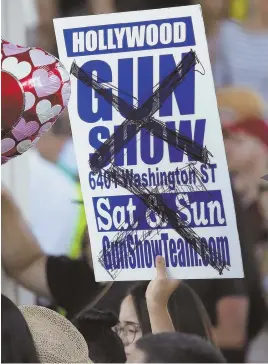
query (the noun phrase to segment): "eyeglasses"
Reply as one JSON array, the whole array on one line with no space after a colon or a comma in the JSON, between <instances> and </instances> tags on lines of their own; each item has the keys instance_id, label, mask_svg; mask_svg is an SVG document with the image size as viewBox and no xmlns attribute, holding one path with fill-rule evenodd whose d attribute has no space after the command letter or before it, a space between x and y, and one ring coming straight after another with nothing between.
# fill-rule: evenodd
<instances>
[{"instance_id":1,"label":"eyeglasses","mask_svg":"<svg viewBox=\"0 0 268 364\"><path fill-rule=\"evenodd\" d=\"M118 324L113 328L114 330L121 339L125 347L126 346L131 344L135 341L136 335L137 333L141 331L140 326L139 324L132 323L128 323L126 324Z\"/></svg>"}]
</instances>

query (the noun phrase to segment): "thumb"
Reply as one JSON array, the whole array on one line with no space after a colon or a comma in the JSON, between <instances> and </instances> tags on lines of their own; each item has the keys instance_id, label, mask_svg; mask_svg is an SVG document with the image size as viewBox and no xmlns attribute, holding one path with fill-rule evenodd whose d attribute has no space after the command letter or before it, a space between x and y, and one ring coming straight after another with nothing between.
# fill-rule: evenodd
<instances>
[{"instance_id":1,"label":"thumb","mask_svg":"<svg viewBox=\"0 0 268 364\"><path fill-rule=\"evenodd\" d=\"M167 278L167 274L165 262L164 258L161 256L157 256L156 259L156 265L157 275L157 279L163 279Z\"/></svg>"}]
</instances>

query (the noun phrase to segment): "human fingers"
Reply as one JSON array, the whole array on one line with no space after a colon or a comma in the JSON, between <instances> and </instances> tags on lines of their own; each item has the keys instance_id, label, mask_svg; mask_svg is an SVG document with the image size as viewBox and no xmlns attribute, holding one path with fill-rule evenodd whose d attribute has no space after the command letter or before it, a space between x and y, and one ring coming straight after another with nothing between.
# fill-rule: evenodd
<instances>
[{"instance_id":1,"label":"human fingers","mask_svg":"<svg viewBox=\"0 0 268 364\"><path fill-rule=\"evenodd\" d=\"M164 258L161 256L157 256L156 259L156 263L157 279L166 279L167 277L167 272Z\"/></svg>"}]
</instances>

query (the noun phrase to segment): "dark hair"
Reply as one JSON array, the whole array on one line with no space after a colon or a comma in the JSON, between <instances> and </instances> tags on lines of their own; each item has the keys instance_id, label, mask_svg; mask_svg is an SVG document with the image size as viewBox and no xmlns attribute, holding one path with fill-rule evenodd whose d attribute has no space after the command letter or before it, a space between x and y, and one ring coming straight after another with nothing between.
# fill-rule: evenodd
<instances>
[{"instance_id":1,"label":"dark hair","mask_svg":"<svg viewBox=\"0 0 268 364\"><path fill-rule=\"evenodd\" d=\"M90 359L95 363L126 363L126 358L123 343L117 334L112 329L118 322L117 316L110 312L104 312L94 309L92 309L74 322L73 322L77 328L84 337L88 345Z\"/></svg>"},{"instance_id":2,"label":"dark hair","mask_svg":"<svg viewBox=\"0 0 268 364\"><path fill-rule=\"evenodd\" d=\"M198 295L185 283L181 282L179 286L169 299L168 308L175 330L178 331L191 334L195 334L210 340L213 344L212 330L211 332L212 326L209 317ZM149 282L141 282L134 286L129 292L133 299L134 305L141 328L143 334L152 333L145 295Z\"/></svg>"},{"instance_id":3,"label":"dark hair","mask_svg":"<svg viewBox=\"0 0 268 364\"><path fill-rule=\"evenodd\" d=\"M185 334L175 332L177 333L164 333L153 335L146 335L136 342L136 347L142 351L145 355L144 362L147 363L225 363L226 361L221 352L207 341L195 335Z\"/></svg>"},{"instance_id":4,"label":"dark hair","mask_svg":"<svg viewBox=\"0 0 268 364\"><path fill-rule=\"evenodd\" d=\"M1 312L1 344L1 363L39 363L38 355L36 350L32 336L28 326L22 314L16 305L6 297L3 295L1 295L1 303L2 307Z\"/></svg>"}]
</instances>

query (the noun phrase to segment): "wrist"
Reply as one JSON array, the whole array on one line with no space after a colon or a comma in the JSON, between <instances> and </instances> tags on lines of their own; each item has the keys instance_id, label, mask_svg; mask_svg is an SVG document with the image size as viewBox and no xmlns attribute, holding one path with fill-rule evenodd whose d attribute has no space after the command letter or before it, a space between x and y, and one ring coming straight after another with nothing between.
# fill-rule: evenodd
<instances>
[{"instance_id":1,"label":"wrist","mask_svg":"<svg viewBox=\"0 0 268 364\"><path fill-rule=\"evenodd\" d=\"M168 307L167 302L163 301L164 302L153 300L148 299L146 300L147 306L149 313L159 313L164 311L168 311Z\"/></svg>"},{"instance_id":2,"label":"wrist","mask_svg":"<svg viewBox=\"0 0 268 364\"><path fill-rule=\"evenodd\" d=\"M168 309L167 304L159 303L160 302L156 303L151 303L147 305L152 332L154 334L165 332L173 332L175 331Z\"/></svg>"}]
</instances>

